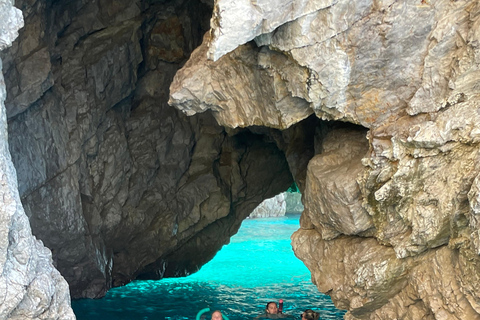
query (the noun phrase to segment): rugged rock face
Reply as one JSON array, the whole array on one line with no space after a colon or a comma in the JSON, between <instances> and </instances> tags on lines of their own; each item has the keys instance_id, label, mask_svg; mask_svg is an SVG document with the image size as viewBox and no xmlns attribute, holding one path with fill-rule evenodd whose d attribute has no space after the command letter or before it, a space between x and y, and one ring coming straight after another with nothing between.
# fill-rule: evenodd
<instances>
[{"instance_id":1,"label":"rugged rock face","mask_svg":"<svg viewBox=\"0 0 480 320\"><path fill-rule=\"evenodd\" d=\"M287 157L294 176L304 196L305 211L301 220L301 229L291 238L295 253L308 266L319 289L331 295L337 306L349 310L345 319L480 319L480 285L479 164L480 6L478 1L314 1L292 0L265 2L218 0L215 4L212 28L186 65L177 74L171 86L170 103L188 115L210 110L219 123L229 127L262 126L286 129L313 113L319 118L353 123L362 127L336 126L321 126L329 130L317 130L313 144L314 156L309 162L304 182L299 174L307 164L292 166L293 157Z\"/></svg>"},{"instance_id":2,"label":"rugged rock face","mask_svg":"<svg viewBox=\"0 0 480 320\"><path fill-rule=\"evenodd\" d=\"M0 209L0 302L0 319L76 319L70 306L70 296L67 282L53 266L51 252L38 240L32 234L28 220L21 203L18 190L16 173L8 150L6 109L4 103L6 94L3 73L0 73L0 171L1 178L0 195L2 202ZM23 26L23 20L21 12L13 6L12 1L0 1L0 51L8 47L17 36L17 30ZM2 68L2 62L0 58L0 71Z\"/></svg>"},{"instance_id":3,"label":"rugged rock face","mask_svg":"<svg viewBox=\"0 0 480 320\"><path fill-rule=\"evenodd\" d=\"M300 229L291 239L296 254L308 266L319 289L331 295L338 307L348 309L347 319L480 319L480 205L479 129L480 4L476 1L402 1L292 0L253 2L247 0L183 1L38 0L17 2L25 17L25 27L12 47L1 53L8 95L5 101L10 151L18 173L18 190L34 234L51 250L55 265L69 283L72 297L101 297L108 288L139 278L156 278L188 274L210 259L261 201L287 189L294 179L305 197ZM50 277L57 279L57 296L62 298L61 279L47 263ZM8 223L2 224L5 234L15 234L17 224ZM47 251L40 246L36 255L49 260ZM49 285L41 285L38 292L55 292ZM12 41L0 40L1 47ZM6 241L0 248L9 251Z\"/></svg>"},{"instance_id":4,"label":"rugged rock face","mask_svg":"<svg viewBox=\"0 0 480 320\"><path fill-rule=\"evenodd\" d=\"M251 218L256 218L277 217L284 216L286 212L286 207L285 194L281 193L272 198L266 199L256 207L248 217Z\"/></svg>"},{"instance_id":5,"label":"rugged rock face","mask_svg":"<svg viewBox=\"0 0 480 320\"><path fill-rule=\"evenodd\" d=\"M292 130L289 135L269 130L254 129L224 130L209 113L189 118L168 105L168 88L176 71L200 42L207 28L212 9L211 4L194 1L76 1L68 2L36 1L19 1L15 4L24 12L26 25L11 48L2 54L8 96L5 103L7 109L10 148L17 171L20 196L34 233L52 252L55 265L69 283L72 297L101 297L110 287L124 284L136 278L156 278L185 275L195 271L218 251L238 229L242 221L262 200L287 189L293 180L284 154L273 139L289 139L298 135Z\"/></svg>"}]
</instances>

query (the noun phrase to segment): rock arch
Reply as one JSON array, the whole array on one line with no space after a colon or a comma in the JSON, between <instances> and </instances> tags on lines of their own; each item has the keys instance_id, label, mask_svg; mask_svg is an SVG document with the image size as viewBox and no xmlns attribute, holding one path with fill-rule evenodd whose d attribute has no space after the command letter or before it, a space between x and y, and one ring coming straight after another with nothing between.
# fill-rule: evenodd
<instances>
[{"instance_id":1,"label":"rock arch","mask_svg":"<svg viewBox=\"0 0 480 320\"><path fill-rule=\"evenodd\" d=\"M399 318L404 319L478 319L479 302L478 144L478 3L474 1L399 1L286 1L283 7L266 2L253 6L248 0L235 3L251 14L235 18L230 1L74 1L64 4L58 1L17 1L25 16L26 26L11 48L1 53L8 93L6 103L11 153L18 173L19 192L34 234L52 250L54 263L71 285L72 297L101 297L111 285L121 285L138 276L151 278L190 273L212 256L236 231L241 221L262 200L286 189L294 179L306 197L300 230L292 237L295 253L312 270L312 278L321 291L329 293L338 307L348 309L347 319Z\"/></svg>"}]
</instances>

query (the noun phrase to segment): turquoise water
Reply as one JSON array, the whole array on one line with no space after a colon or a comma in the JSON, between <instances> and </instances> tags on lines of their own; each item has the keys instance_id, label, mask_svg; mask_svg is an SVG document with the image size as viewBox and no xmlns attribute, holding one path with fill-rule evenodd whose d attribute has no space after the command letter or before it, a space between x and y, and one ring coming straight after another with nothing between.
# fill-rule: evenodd
<instances>
[{"instance_id":1,"label":"turquoise water","mask_svg":"<svg viewBox=\"0 0 480 320\"><path fill-rule=\"evenodd\" d=\"M294 256L290 243L290 235L299 228L299 215L285 217L245 220L237 234L231 238L231 242L222 248L213 259L193 275L183 278L164 279L159 281L135 281L125 286L110 290L104 298L97 300L78 300L71 303L78 320L100 319L104 320L185 319L195 319L197 312L205 308L222 310L230 320L251 319L263 311L268 301L284 300L284 312L298 317L303 310L309 308L319 311L322 319L342 319L345 312L334 307L329 297L318 292L317 288L311 283L309 270Z\"/></svg>"}]
</instances>

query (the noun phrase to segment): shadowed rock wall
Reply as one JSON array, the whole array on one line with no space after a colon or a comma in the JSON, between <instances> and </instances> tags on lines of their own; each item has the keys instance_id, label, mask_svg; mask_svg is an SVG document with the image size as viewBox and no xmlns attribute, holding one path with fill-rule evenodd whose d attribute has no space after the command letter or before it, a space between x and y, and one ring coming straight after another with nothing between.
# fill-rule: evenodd
<instances>
[{"instance_id":1,"label":"shadowed rock wall","mask_svg":"<svg viewBox=\"0 0 480 320\"><path fill-rule=\"evenodd\" d=\"M210 109L218 123L231 127L262 126L285 129L313 114L322 119L354 123L363 127L333 126L314 139L314 157L309 161L304 183L298 177L305 204L300 230L291 237L295 253L311 270L313 280L321 291L329 294L337 306L348 310L345 319L480 319L480 226L478 222L479 176L480 8L478 1L342 1L315 1L293 0L262 2L218 0L215 4L210 30L201 47L194 51L189 61L177 74L171 86L169 103L189 116Z\"/></svg>"},{"instance_id":2,"label":"shadowed rock wall","mask_svg":"<svg viewBox=\"0 0 480 320\"><path fill-rule=\"evenodd\" d=\"M77 1L67 3L55 1L19 1L15 4L24 12L26 25L11 48L2 54L8 94L6 100L11 152L18 172L19 192L34 234L52 250L55 265L69 283L72 297L102 297L110 287L122 285L136 278L160 278L168 276L182 276L196 271L216 253L238 229L243 219L263 200L285 190L293 181L285 156L267 132L256 133L246 129L227 131L208 113L188 118L167 104L169 86L176 71L200 42L209 25L211 5L197 1Z\"/></svg>"}]
</instances>

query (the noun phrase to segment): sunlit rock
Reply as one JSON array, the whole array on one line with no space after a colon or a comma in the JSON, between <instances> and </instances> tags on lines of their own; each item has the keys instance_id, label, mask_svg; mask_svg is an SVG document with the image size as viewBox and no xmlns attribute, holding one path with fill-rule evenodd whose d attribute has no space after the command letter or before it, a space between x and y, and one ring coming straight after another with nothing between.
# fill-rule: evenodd
<instances>
[{"instance_id":1,"label":"sunlit rock","mask_svg":"<svg viewBox=\"0 0 480 320\"><path fill-rule=\"evenodd\" d=\"M476 146L476 124L478 103L475 98L467 102L453 105L433 119L418 117L416 122L409 122L405 119L371 132L380 142L385 135L393 135L388 143L378 143L374 139L371 157L368 163L372 168L365 180L365 192L371 200L366 207L370 212L376 222L379 238L393 245L399 257L403 257L445 244L458 237L463 238L466 231L469 235L474 224L468 227L467 216L471 216L467 195L478 172L477 164L478 150Z\"/></svg>"},{"instance_id":2,"label":"sunlit rock","mask_svg":"<svg viewBox=\"0 0 480 320\"><path fill-rule=\"evenodd\" d=\"M282 53L289 57L288 64L268 64L271 73L278 73L282 78L270 84L278 88L281 81L298 98L308 105L320 118L350 121L369 128L398 118L402 111L412 115L439 110L449 103L448 93L473 76L475 68L471 69L474 57L472 49L464 44L470 36L466 24L455 25L450 31L446 21L464 21L468 12L462 9L462 5L444 1L430 3L354 1L337 1L323 8L312 8L305 14L296 17L284 16L282 24L278 24L276 15L269 15L267 9L261 19L263 25L279 25L276 29L258 31L259 22L246 20L247 15L226 9L216 12L217 20L224 19L232 24L212 24L211 38L207 37L203 46L177 76L172 87L171 102L188 114L211 109L219 113L216 117L221 123L231 126L241 126L249 123L247 114L252 110L252 106L245 106L243 119L224 120L240 112L238 102L236 108L229 107L227 97L240 101L239 93L248 101L252 94L231 91L234 87L241 88L240 83L249 84L252 80L243 80L223 90L210 79L210 73L218 74L221 69L238 64L224 61L219 56L234 57L239 54L246 55L245 49L237 49L238 53L228 54L232 49L224 50L218 49L221 39L232 39L223 48L230 48L233 43L243 44L242 36L235 37L229 32L238 26L244 32L259 35L255 40L267 57L278 56ZM207 61L207 48L220 53L211 61ZM229 1L217 1L217 7L228 6ZM449 63L452 59L460 62L450 70ZM423 75L424 67L433 73ZM230 15L236 15L234 27ZM266 46L278 52L274 54L267 50ZM263 123L273 125L264 118ZM297 75L303 70L303 78ZM290 103L290 108L297 104Z\"/></svg>"},{"instance_id":3,"label":"sunlit rock","mask_svg":"<svg viewBox=\"0 0 480 320\"><path fill-rule=\"evenodd\" d=\"M303 227L292 236L294 250L312 272L312 279L321 291L329 293L340 308L344 308L350 311L344 318L349 319L389 319L393 318L408 319L478 319L478 312L475 289L478 290L479 280L478 273L466 270L471 268L478 269L478 261L468 262L465 256L447 247L436 249L415 258L398 259L392 249L382 245L372 238L348 237L325 241L315 229L307 230ZM335 269L336 273L331 273L330 269Z\"/></svg>"},{"instance_id":4,"label":"sunlit rock","mask_svg":"<svg viewBox=\"0 0 480 320\"><path fill-rule=\"evenodd\" d=\"M279 80L300 101L319 118L355 123L366 128L361 137L332 126L315 136L315 155L309 163L305 182L299 185L304 194L305 210L301 219L301 231L292 238L295 252L311 269L319 289L330 294L337 305L348 309L347 319L401 318L406 319L475 319L480 317L480 299L475 289L480 274L478 200L479 118L479 4L475 1L349 1L345 0L295 16L283 16L283 24L278 21L282 7L270 11L265 3L258 4L261 20L238 17L238 11L232 10L233 1L217 1L210 36L177 75L171 87L170 103L189 115L212 109L218 122L232 127L248 125L249 116L265 109L263 103L253 107L251 95L230 89L250 85L249 71L237 74L235 83L222 90L220 85L199 87L193 84L197 77L214 73L200 68L206 64L210 71L225 68L224 63L234 57L262 53L257 60L282 76L266 86L279 86ZM288 57L288 64L269 63L275 55ZM267 116L255 122L278 128ZM223 101L243 100L249 101L233 108ZM312 254L319 246L327 248L322 256ZM454 270L463 270L452 279L443 281ZM290 103L291 114L296 114L298 103ZM237 42L230 31L241 28ZM361 243L371 243L371 256ZM248 4L236 3L249 12ZM303 116L288 122L303 121ZM222 96L215 100L210 96Z\"/></svg>"},{"instance_id":5,"label":"sunlit rock","mask_svg":"<svg viewBox=\"0 0 480 320\"><path fill-rule=\"evenodd\" d=\"M213 15L211 21L212 31L211 29L212 39L208 53L208 57L212 60L217 60L225 54L235 49L239 46L246 43L259 35L273 31L278 27L289 21L293 20L318 10L326 8L337 2L333 0L320 0L314 1L300 0L261 1L239 0L241 1L220 0L216 0Z\"/></svg>"},{"instance_id":6,"label":"sunlit rock","mask_svg":"<svg viewBox=\"0 0 480 320\"><path fill-rule=\"evenodd\" d=\"M32 235L28 219L23 209L18 191L17 178L8 147L6 109L4 103L6 96L5 84L2 72L0 72L0 176L1 174L0 195L2 202L0 213L0 302L0 319L76 319L70 306L70 296L67 282L54 267L50 250ZM10 45L17 35L17 30L23 26L23 20L21 12L13 6L12 1L0 1L0 50L4 49ZM2 62L0 58L0 71L2 70Z\"/></svg>"},{"instance_id":7,"label":"sunlit rock","mask_svg":"<svg viewBox=\"0 0 480 320\"><path fill-rule=\"evenodd\" d=\"M301 218L301 229L293 237L294 252L308 266L319 289L330 294L338 307L349 309L346 319L477 319L480 313L479 282L480 239L479 226L479 166L480 6L478 1L258 1L147 1L18 1L27 22L18 42L1 54L8 93L5 101L12 158L18 172L19 192L33 231L52 251L53 261L69 282L73 297L100 297L112 286L122 285L138 277L151 279L192 273L216 253L259 202L285 190L294 180L304 196L305 208ZM17 14L8 3L8 20ZM10 40L15 33L8 24L7 33Z\"/></svg>"},{"instance_id":8,"label":"sunlit rock","mask_svg":"<svg viewBox=\"0 0 480 320\"><path fill-rule=\"evenodd\" d=\"M13 41L18 37L18 30L24 26L23 18L22 14L20 10L14 7L14 2L11 0L2 0L0 3L0 21L2 22L0 26L0 50L4 49L11 46ZM3 101L5 98L3 95Z\"/></svg>"},{"instance_id":9,"label":"sunlit rock","mask_svg":"<svg viewBox=\"0 0 480 320\"><path fill-rule=\"evenodd\" d=\"M287 56L264 48L260 49L251 44L246 44L215 62L210 61L206 57L209 38L206 36L202 45L192 53L191 57L187 63L176 75L170 87L170 103L188 115L212 110L219 124L234 128L259 125L275 128L284 129L308 117L312 112L307 101L302 98L306 89L305 84L308 78L308 71L304 68L298 66ZM304 84L301 88L290 85L285 79L293 78Z\"/></svg>"},{"instance_id":10,"label":"sunlit rock","mask_svg":"<svg viewBox=\"0 0 480 320\"><path fill-rule=\"evenodd\" d=\"M328 241L323 240L320 234L315 229L305 230L305 222L302 221L303 228L292 235L292 243L295 254L303 260L312 273L312 280L322 292L328 292L339 308L346 309L356 316L364 316L386 303L407 285L407 271L411 265L410 261L397 259L393 249L382 245L372 238L350 237L341 237Z\"/></svg>"},{"instance_id":11,"label":"sunlit rock","mask_svg":"<svg viewBox=\"0 0 480 320\"><path fill-rule=\"evenodd\" d=\"M286 212L286 203L285 194L281 193L272 198L266 199L255 208L249 216L249 218L256 218L275 217L284 216Z\"/></svg>"}]
</instances>

